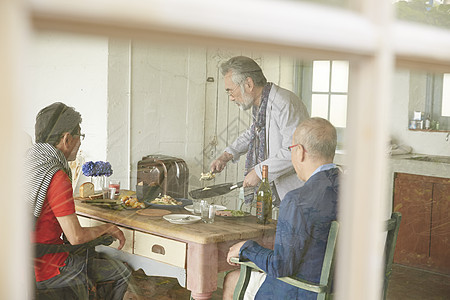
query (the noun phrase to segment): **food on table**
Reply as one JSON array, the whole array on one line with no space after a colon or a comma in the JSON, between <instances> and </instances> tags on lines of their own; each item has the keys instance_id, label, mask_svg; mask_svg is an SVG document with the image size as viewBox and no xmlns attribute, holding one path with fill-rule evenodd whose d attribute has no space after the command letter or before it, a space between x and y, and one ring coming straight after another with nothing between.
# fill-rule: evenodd
<instances>
[{"instance_id":1,"label":"food on table","mask_svg":"<svg viewBox=\"0 0 450 300\"><path fill-rule=\"evenodd\" d=\"M101 193L99 194L94 194L89 196L88 198L91 200L99 199L103 199L103 194Z\"/></svg>"},{"instance_id":2,"label":"food on table","mask_svg":"<svg viewBox=\"0 0 450 300\"><path fill-rule=\"evenodd\" d=\"M80 185L79 191L80 197L85 198L86 198L94 194L94 184L90 182L86 182Z\"/></svg>"},{"instance_id":3,"label":"food on table","mask_svg":"<svg viewBox=\"0 0 450 300\"><path fill-rule=\"evenodd\" d=\"M181 201L177 201L177 200L168 195L165 195L159 198L156 198L149 203L155 204L162 205L181 205L182 203Z\"/></svg>"},{"instance_id":4,"label":"food on table","mask_svg":"<svg viewBox=\"0 0 450 300\"><path fill-rule=\"evenodd\" d=\"M123 205L124 205L127 207L135 209L136 208L145 208L145 204L143 202L139 202L137 198L132 196L123 196L121 199Z\"/></svg>"},{"instance_id":5,"label":"food on table","mask_svg":"<svg viewBox=\"0 0 450 300\"><path fill-rule=\"evenodd\" d=\"M231 217L237 217L246 216L247 214L246 212L239 210L223 210L219 211L216 211L216 215L220 216Z\"/></svg>"},{"instance_id":6,"label":"food on table","mask_svg":"<svg viewBox=\"0 0 450 300\"><path fill-rule=\"evenodd\" d=\"M199 178L200 182L202 180L212 180L215 176L215 174L210 171L210 172L205 173L201 173L200 180Z\"/></svg>"}]
</instances>

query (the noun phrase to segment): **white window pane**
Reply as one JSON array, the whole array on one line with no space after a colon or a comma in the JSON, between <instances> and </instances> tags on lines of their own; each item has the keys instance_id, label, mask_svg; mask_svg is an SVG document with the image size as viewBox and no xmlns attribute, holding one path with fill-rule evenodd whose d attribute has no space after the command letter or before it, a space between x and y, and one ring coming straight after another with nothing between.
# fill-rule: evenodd
<instances>
[{"instance_id":1,"label":"white window pane","mask_svg":"<svg viewBox=\"0 0 450 300\"><path fill-rule=\"evenodd\" d=\"M314 94L313 93L312 98L311 117L321 117L327 119L328 119L328 95L318 94Z\"/></svg>"},{"instance_id":2,"label":"white window pane","mask_svg":"<svg viewBox=\"0 0 450 300\"><path fill-rule=\"evenodd\" d=\"M329 92L329 85L330 65L330 61L314 61L313 64L313 69L312 90L314 92Z\"/></svg>"},{"instance_id":3,"label":"white window pane","mask_svg":"<svg viewBox=\"0 0 450 300\"><path fill-rule=\"evenodd\" d=\"M348 89L348 84L349 62L347 61L333 61L332 64L331 92L338 92L347 93Z\"/></svg>"},{"instance_id":4,"label":"white window pane","mask_svg":"<svg viewBox=\"0 0 450 300\"><path fill-rule=\"evenodd\" d=\"M445 73L443 79L443 83L442 102L442 116L446 116L449 117L450 115L450 73Z\"/></svg>"},{"instance_id":5,"label":"white window pane","mask_svg":"<svg viewBox=\"0 0 450 300\"><path fill-rule=\"evenodd\" d=\"M329 121L336 127L346 127L347 102L347 95L331 95L330 104L330 116Z\"/></svg>"}]
</instances>

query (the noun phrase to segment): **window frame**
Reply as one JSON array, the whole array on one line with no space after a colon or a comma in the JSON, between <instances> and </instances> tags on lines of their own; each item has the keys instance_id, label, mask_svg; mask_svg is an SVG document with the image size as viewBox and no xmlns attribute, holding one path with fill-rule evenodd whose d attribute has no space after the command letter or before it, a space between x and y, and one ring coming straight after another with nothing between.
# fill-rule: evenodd
<instances>
[{"instance_id":1,"label":"window frame","mask_svg":"<svg viewBox=\"0 0 450 300\"><path fill-rule=\"evenodd\" d=\"M313 70L313 66L314 60L309 61L302 60L304 61L296 61L294 70L295 74L294 78L295 82L294 85L294 89L307 108L312 117L312 94L323 94L328 95L328 115L327 119L329 120L330 114L330 107L331 95L347 95L347 106L346 111L348 108L348 86L346 93L342 92L331 92L332 68L332 60L327 60L330 64L329 88L328 92L312 92ZM347 125L344 127L336 127L338 139L337 149L342 150L346 147L344 146L345 138L345 133Z\"/></svg>"},{"instance_id":2,"label":"window frame","mask_svg":"<svg viewBox=\"0 0 450 300\"><path fill-rule=\"evenodd\" d=\"M347 129L347 164L350 171L343 183L339 218L341 225L339 242L336 290L336 299L380 299L381 285L383 239L382 226L388 204L385 200L387 163L384 150L388 135L386 117L389 113L390 92L394 66L420 66L448 70L450 66L450 31L394 20L392 2L376 0L348 0L351 11L304 2L283 0L275 1L237 0L217 1L212 5L206 0L151 0L145 1L131 0L103 1L99 0L63 2L58 0L1 0L1 24L8 34L2 36L5 56L0 56L7 84L0 91L1 99L7 99L0 116L7 121L17 112L16 103L24 103L20 90L27 75L20 68L30 34L33 29L51 29L93 34L110 34L123 37L154 39L172 42L230 45L249 48L318 57L350 59L349 102ZM1 218L1 234L4 240L23 261L27 250L19 251L27 239L26 224L22 221L27 219L26 209L15 209L11 217ZM1 255L5 280L0 283L0 299L23 299L23 274L16 270L27 263L12 259L10 255ZM9 191L21 179L10 175L20 157L14 156L15 142L10 142L2 149L3 153L0 187ZM0 129L2 139L9 141L12 122ZM254 11L258 7L258 15L248 24L248 12ZM17 195L11 199L19 204L22 199ZM16 228L12 235L10 228Z\"/></svg>"}]
</instances>

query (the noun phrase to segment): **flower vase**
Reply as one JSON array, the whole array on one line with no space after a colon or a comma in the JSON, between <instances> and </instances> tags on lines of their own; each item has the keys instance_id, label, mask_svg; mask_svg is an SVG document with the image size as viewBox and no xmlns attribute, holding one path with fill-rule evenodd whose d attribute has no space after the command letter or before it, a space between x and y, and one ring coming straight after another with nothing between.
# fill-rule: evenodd
<instances>
[{"instance_id":1,"label":"flower vase","mask_svg":"<svg viewBox=\"0 0 450 300\"><path fill-rule=\"evenodd\" d=\"M94 185L94 190L97 191L102 192L103 188L106 188L107 186L106 181L107 183L106 176L94 176L96 177L91 177L91 181Z\"/></svg>"}]
</instances>

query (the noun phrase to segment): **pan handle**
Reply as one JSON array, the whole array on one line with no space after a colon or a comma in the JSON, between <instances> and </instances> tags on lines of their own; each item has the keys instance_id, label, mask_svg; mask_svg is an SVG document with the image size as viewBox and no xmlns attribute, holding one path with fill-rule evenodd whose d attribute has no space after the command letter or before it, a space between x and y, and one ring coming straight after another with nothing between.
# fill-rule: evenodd
<instances>
[{"instance_id":1,"label":"pan handle","mask_svg":"<svg viewBox=\"0 0 450 300\"><path fill-rule=\"evenodd\" d=\"M239 188L243 186L243 181L239 181L241 182L238 182L230 187L230 191L235 189L238 188Z\"/></svg>"}]
</instances>

